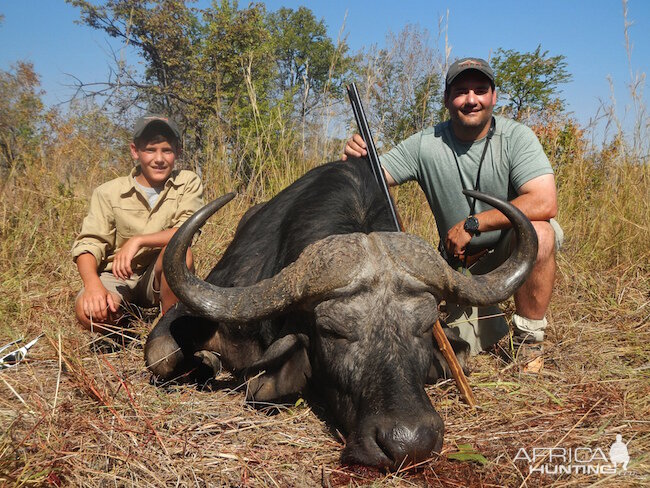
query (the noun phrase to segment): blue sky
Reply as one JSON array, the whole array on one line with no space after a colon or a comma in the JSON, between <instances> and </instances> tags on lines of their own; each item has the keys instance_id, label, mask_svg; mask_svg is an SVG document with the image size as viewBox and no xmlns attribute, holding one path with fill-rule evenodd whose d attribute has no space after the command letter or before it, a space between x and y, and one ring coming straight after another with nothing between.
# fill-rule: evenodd
<instances>
[{"instance_id":1,"label":"blue sky","mask_svg":"<svg viewBox=\"0 0 650 488\"><path fill-rule=\"evenodd\" d=\"M530 2L505 0L477 1L425 0L421 1L351 0L308 1L274 0L265 2L270 11L283 6L294 8L304 4L328 25L330 35L336 39L346 17L344 34L353 51L374 44L382 46L389 31L397 33L407 24L415 24L430 31L432 39L437 38L439 18L449 12L448 35L452 58L468 56L488 57L498 48L531 51L539 44L552 55L564 54L574 80L563 86L563 97L579 122L584 125L596 114L600 99L608 101L611 94L608 77L612 78L619 116L629 120L630 102L627 87L632 73L650 73L650 0L628 0L628 20L634 22L629 31L633 48L630 67L626 53L621 2L616 0L551 0ZM30 60L40 75L47 105L70 99L72 75L85 82L101 81L107 77L111 60L108 38L103 33L74 23L79 18L78 11L61 0L0 0L0 13L6 17L0 26L0 69L7 70L18 60ZM128 60L132 65L140 61L134 57ZM207 5L209 0L200 0L198 5Z\"/></svg>"}]
</instances>

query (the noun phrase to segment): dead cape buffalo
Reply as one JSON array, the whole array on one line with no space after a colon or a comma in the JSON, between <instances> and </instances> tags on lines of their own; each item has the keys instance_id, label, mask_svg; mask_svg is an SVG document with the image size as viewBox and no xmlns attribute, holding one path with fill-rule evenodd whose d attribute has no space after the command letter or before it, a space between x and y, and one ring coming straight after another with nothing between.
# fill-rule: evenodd
<instances>
[{"instance_id":1,"label":"dead cape buffalo","mask_svg":"<svg viewBox=\"0 0 650 488\"><path fill-rule=\"evenodd\" d=\"M437 300L484 305L496 303L512 295L529 273L537 252L537 239L531 223L512 205L479 193L474 194L505 213L516 229L517 247L506 263L487 275L469 277L450 269L431 245L416 236L394 232L389 211L365 160L329 163L313 169L269 201L249 210L241 221L231 244L204 282L185 267L185 254L192 238L209 217L233 197L231 193L203 207L178 230L168 246L164 260L165 275L181 302L164 315L148 337L145 352L147 366L159 379L168 380L201 368L210 363L202 351L214 351L223 365L240 378L252 378L247 387L247 400L269 402L300 392L309 384L347 439L341 461L394 468L428 458L442 447L444 425L423 388L426 382L433 382L445 371L446 365L433 339L432 327L438 317ZM456 338L453 342L462 359L467 352L466 343Z\"/></svg>"}]
</instances>

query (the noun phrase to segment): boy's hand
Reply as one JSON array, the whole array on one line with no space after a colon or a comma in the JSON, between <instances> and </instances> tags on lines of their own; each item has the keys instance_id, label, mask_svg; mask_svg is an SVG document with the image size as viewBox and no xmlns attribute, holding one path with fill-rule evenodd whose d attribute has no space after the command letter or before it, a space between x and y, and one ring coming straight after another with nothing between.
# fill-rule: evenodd
<instances>
[{"instance_id":1,"label":"boy's hand","mask_svg":"<svg viewBox=\"0 0 650 488\"><path fill-rule=\"evenodd\" d=\"M114 256L112 272L115 277L122 279L129 279L133 273L131 267L131 263L134 257L140 249L142 247L139 236L134 236L127 241Z\"/></svg>"},{"instance_id":2,"label":"boy's hand","mask_svg":"<svg viewBox=\"0 0 650 488\"><path fill-rule=\"evenodd\" d=\"M103 322L108 319L109 312L116 313L118 309L118 304L111 293L102 285L85 288L81 298L84 314L90 319L94 321Z\"/></svg>"}]
</instances>

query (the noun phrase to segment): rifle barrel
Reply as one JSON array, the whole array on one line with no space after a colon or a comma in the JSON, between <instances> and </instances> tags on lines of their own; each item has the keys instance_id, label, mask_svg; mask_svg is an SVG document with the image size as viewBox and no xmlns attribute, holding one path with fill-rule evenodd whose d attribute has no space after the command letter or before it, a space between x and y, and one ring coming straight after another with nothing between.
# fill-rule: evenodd
<instances>
[{"instance_id":1,"label":"rifle barrel","mask_svg":"<svg viewBox=\"0 0 650 488\"><path fill-rule=\"evenodd\" d=\"M374 176L387 201L389 209L397 231L402 231L395 205L389 191L388 186L376 149L358 92L356 85L353 81L347 88L348 93L358 128L361 135L367 147L367 158L369 162Z\"/></svg>"}]
</instances>

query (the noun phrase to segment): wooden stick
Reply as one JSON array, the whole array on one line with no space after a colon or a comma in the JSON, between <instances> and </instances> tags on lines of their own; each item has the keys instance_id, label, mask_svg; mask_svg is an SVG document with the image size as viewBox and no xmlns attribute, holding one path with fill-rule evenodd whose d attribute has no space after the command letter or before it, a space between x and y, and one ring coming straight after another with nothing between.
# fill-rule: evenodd
<instances>
[{"instance_id":1,"label":"wooden stick","mask_svg":"<svg viewBox=\"0 0 650 488\"><path fill-rule=\"evenodd\" d=\"M475 408L477 404L474 397L466 377L450 344L443 330L439 320L437 320L433 328L433 333L442 354L449 366L450 370L463 398L470 407Z\"/></svg>"}]
</instances>

